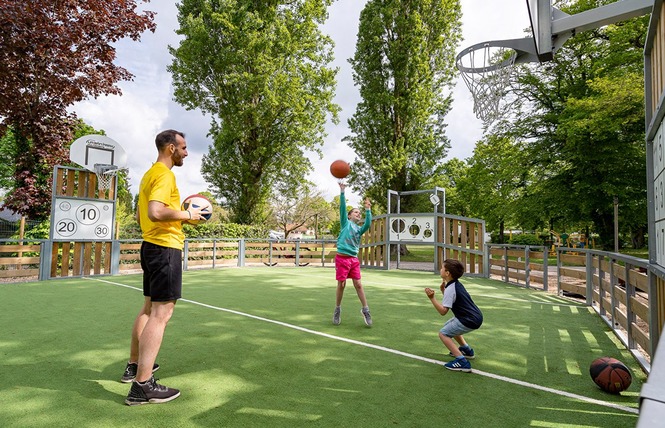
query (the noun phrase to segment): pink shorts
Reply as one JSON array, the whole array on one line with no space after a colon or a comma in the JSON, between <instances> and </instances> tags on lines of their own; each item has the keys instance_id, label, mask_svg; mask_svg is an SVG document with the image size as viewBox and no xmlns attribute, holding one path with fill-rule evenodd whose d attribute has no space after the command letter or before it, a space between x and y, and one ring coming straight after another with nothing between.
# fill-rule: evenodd
<instances>
[{"instance_id":1,"label":"pink shorts","mask_svg":"<svg viewBox=\"0 0 665 428\"><path fill-rule=\"evenodd\" d=\"M357 257L345 255L338 254L335 256L336 278L339 281L343 281L348 278L355 279L361 279L360 266L359 261Z\"/></svg>"}]
</instances>

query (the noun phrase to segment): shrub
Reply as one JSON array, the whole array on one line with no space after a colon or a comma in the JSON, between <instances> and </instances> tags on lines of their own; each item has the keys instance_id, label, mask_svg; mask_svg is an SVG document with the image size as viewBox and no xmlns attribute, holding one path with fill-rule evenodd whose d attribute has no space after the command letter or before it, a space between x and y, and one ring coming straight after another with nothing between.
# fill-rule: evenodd
<instances>
[{"instance_id":1,"label":"shrub","mask_svg":"<svg viewBox=\"0 0 665 428\"><path fill-rule=\"evenodd\" d=\"M264 226L244 225L233 223L203 223L196 226L185 224L183 226L183 230L187 238L232 238L230 239L247 238L264 239L268 236L269 230Z\"/></svg>"},{"instance_id":2,"label":"shrub","mask_svg":"<svg viewBox=\"0 0 665 428\"><path fill-rule=\"evenodd\" d=\"M539 237L535 235L531 234L515 234L510 240L509 244L516 245L543 246L544 244L543 240Z\"/></svg>"}]
</instances>

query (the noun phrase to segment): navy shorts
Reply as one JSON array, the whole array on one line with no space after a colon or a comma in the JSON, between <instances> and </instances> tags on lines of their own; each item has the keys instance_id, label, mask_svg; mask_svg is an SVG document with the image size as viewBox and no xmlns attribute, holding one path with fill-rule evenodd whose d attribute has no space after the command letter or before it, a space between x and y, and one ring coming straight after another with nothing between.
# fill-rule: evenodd
<instances>
[{"instance_id":1,"label":"navy shorts","mask_svg":"<svg viewBox=\"0 0 665 428\"><path fill-rule=\"evenodd\" d=\"M141 266L143 270L143 296L150 297L153 302L165 302L175 300L181 298L182 284L182 250L160 246L149 242L143 241L140 252L141 260Z\"/></svg>"}]
</instances>

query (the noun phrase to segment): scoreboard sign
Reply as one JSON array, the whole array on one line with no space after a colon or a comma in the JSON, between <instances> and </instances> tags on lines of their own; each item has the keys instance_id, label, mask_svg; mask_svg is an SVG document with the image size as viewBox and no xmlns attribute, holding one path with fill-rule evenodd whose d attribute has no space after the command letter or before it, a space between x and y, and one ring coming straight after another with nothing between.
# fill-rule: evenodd
<instances>
[{"instance_id":1,"label":"scoreboard sign","mask_svg":"<svg viewBox=\"0 0 665 428\"><path fill-rule=\"evenodd\" d=\"M432 242L435 242L434 226L435 218L432 216L390 216L389 235L390 241Z\"/></svg>"},{"instance_id":2,"label":"scoreboard sign","mask_svg":"<svg viewBox=\"0 0 665 428\"><path fill-rule=\"evenodd\" d=\"M112 236L114 215L114 201L94 200L89 200L78 198L60 197L56 197L54 205L52 227L52 240L66 240L70 241L89 240L112 240Z\"/></svg>"}]
</instances>

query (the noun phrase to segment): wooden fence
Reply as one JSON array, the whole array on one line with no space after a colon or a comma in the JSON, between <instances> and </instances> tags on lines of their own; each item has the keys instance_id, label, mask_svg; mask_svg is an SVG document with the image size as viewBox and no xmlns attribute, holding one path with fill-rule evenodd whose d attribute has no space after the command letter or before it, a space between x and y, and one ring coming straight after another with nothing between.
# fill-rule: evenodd
<instances>
[{"instance_id":1,"label":"wooden fence","mask_svg":"<svg viewBox=\"0 0 665 428\"><path fill-rule=\"evenodd\" d=\"M488 246L488 262L490 275L498 276L505 282L521 285L531 288L538 288L548 292L548 276L544 273L549 271L548 264L548 252L545 247L529 246L517 246L493 244Z\"/></svg>"}]
</instances>

